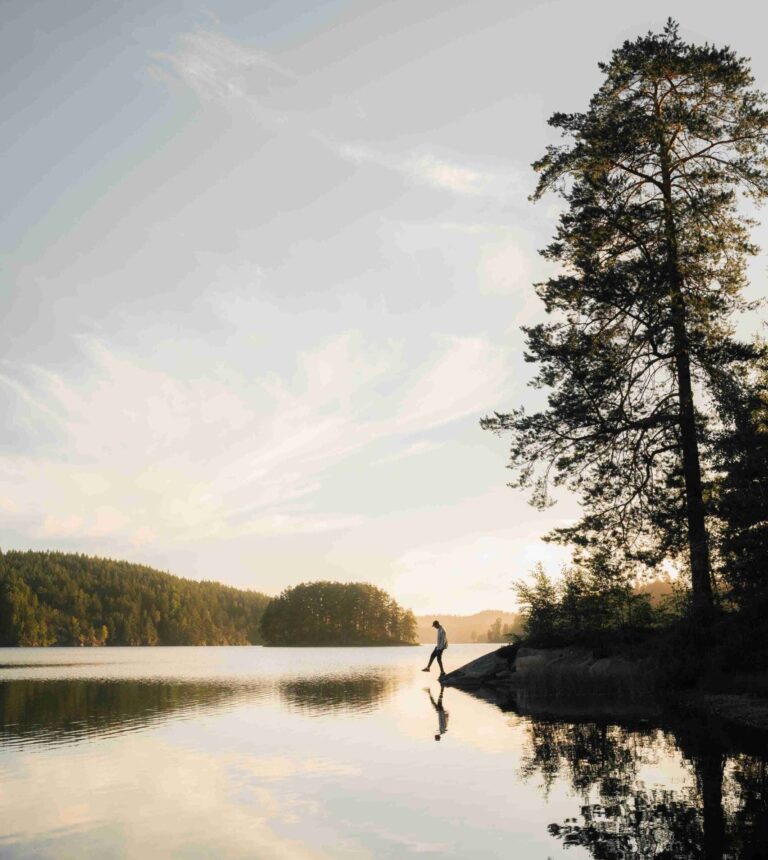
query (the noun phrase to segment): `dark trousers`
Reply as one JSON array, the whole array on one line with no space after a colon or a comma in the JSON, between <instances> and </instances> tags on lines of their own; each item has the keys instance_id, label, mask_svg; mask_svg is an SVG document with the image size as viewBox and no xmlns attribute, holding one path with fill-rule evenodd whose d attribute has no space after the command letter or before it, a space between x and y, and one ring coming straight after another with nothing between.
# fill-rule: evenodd
<instances>
[{"instance_id":1,"label":"dark trousers","mask_svg":"<svg viewBox=\"0 0 768 860\"><path fill-rule=\"evenodd\" d=\"M440 649L435 647L430 657L427 668L430 668L435 658L440 668L441 674L445 674L445 672L442 661L442 655L445 649Z\"/></svg>"}]
</instances>

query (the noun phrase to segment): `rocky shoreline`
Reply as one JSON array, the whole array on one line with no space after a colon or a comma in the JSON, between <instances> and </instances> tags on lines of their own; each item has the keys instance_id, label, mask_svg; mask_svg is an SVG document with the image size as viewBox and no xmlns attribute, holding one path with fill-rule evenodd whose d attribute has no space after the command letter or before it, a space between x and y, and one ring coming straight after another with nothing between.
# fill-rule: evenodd
<instances>
[{"instance_id":1,"label":"rocky shoreline","mask_svg":"<svg viewBox=\"0 0 768 860\"><path fill-rule=\"evenodd\" d=\"M561 685L566 689L575 685L627 685L649 687L652 681L652 673L648 660L632 660L619 656L596 658L591 651L575 648L538 649L508 645L480 657L461 667L446 674L442 679L443 685L467 689L486 687L516 688L530 684L545 685Z\"/></svg>"},{"instance_id":2,"label":"rocky shoreline","mask_svg":"<svg viewBox=\"0 0 768 860\"><path fill-rule=\"evenodd\" d=\"M641 658L633 660L622 656L598 657L588 650L573 648L538 649L508 645L480 657L445 675L440 681L444 686L458 688L495 702L503 708L522 711L578 712L583 716L645 717L661 709L672 708L682 710L703 719L714 720L751 731L768 732L768 697L738 690L697 689L678 692L660 689L650 660Z\"/></svg>"}]
</instances>

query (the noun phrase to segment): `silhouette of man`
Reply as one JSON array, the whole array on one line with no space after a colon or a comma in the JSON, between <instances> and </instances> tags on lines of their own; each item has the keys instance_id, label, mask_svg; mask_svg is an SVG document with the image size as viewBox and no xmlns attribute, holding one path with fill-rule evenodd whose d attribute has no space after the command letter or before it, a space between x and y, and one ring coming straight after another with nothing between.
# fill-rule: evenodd
<instances>
[{"instance_id":1,"label":"silhouette of man","mask_svg":"<svg viewBox=\"0 0 768 860\"><path fill-rule=\"evenodd\" d=\"M448 647L446 631L440 624L439 620L435 620L432 625L437 631L437 643L430 657L427 666L421 671L429 672L433 661L436 659L440 669L440 676L446 675L442 661L442 654Z\"/></svg>"},{"instance_id":2,"label":"silhouette of man","mask_svg":"<svg viewBox=\"0 0 768 860\"><path fill-rule=\"evenodd\" d=\"M441 691L436 702L431 691L427 688L428 695L434 708L438 715L438 732L434 736L435 741L439 741L442 735L446 733L448 728L448 712L444 710L443 701L443 697L444 689L441 685Z\"/></svg>"}]
</instances>

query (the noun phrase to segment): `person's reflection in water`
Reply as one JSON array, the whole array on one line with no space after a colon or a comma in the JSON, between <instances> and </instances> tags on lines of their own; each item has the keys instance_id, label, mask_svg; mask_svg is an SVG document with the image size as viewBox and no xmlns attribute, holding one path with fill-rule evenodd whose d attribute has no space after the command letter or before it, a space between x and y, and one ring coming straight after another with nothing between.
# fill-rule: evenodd
<instances>
[{"instance_id":1,"label":"person's reflection in water","mask_svg":"<svg viewBox=\"0 0 768 860\"><path fill-rule=\"evenodd\" d=\"M448 729L448 722L449 714L445 709L442 702L443 698L444 688L441 684L440 694L436 702L430 689L426 688L432 705L438 715L438 732L434 736L435 741L440 741L442 735L446 733Z\"/></svg>"}]
</instances>

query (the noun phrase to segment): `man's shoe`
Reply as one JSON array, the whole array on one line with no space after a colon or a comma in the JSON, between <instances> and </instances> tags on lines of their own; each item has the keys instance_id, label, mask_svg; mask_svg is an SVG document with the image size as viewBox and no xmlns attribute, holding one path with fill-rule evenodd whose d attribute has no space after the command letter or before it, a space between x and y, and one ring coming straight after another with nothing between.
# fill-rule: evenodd
<instances>
[{"instance_id":1,"label":"man's shoe","mask_svg":"<svg viewBox=\"0 0 768 860\"><path fill-rule=\"evenodd\" d=\"M428 667L424 668L420 671L426 672L429 672L430 670L430 668Z\"/></svg>"}]
</instances>

